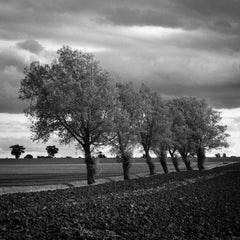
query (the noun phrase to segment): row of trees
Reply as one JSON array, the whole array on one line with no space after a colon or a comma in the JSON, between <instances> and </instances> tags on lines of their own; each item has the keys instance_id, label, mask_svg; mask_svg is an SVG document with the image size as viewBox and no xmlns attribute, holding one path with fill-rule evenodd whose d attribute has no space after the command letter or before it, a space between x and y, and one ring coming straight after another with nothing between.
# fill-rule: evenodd
<instances>
[{"instance_id":1,"label":"row of trees","mask_svg":"<svg viewBox=\"0 0 240 240\"><path fill-rule=\"evenodd\" d=\"M21 154L24 153L25 153L25 147L24 147L20 145L16 144L17 145L13 145L8 148L11 148L11 155L14 155L16 159L20 158ZM48 154L48 157L54 157L56 153L57 154L59 149L54 145L50 146L48 146L47 145L46 150ZM32 155L29 154L24 157L28 158L32 158Z\"/></svg>"},{"instance_id":2,"label":"row of trees","mask_svg":"<svg viewBox=\"0 0 240 240\"><path fill-rule=\"evenodd\" d=\"M151 175L155 174L155 167L149 154L152 150L158 157L165 172L168 172L166 161L167 153L171 155L174 166L179 172L175 154L179 153L188 170L192 169L188 156L196 154L198 159L198 166L200 170L204 169L205 151L212 148L227 146L225 130L226 126L220 124L220 113L212 109L205 100L200 100L193 97L178 98L166 101L162 99L160 95L144 84L137 90L132 83L115 83L109 73L102 69L97 61L95 61L93 55L76 50L74 51L68 47L64 47L57 51L58 58L53 61L51 65L42 65L38 62L34 62L24 70L25 78L21 81L20 94L20 99L28 102L29 106L25 111L32 121L31 129L34 134L34 140L48 141L51 134L57 133L61 143L67 144L75 140L84 152L87 169L87 178L88 184L94 183L95 163L91 153L99 147L105 145L111 146L113 152L121 156L124 178L129 180L129 172L131 165L132 152L135 146L143 149L148 167Z\"/></svg>"}]
</instances>

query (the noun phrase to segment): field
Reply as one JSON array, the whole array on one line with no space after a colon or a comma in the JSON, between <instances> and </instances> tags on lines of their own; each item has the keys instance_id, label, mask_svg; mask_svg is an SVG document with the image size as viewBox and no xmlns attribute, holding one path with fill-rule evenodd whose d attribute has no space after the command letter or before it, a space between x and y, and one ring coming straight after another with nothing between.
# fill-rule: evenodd
<instances>
[{"instance_id":1,"label":"field","mask_svg":"<svg viewBox=\"0 0 240 240\"><path fill-rule=\"evenodd\" d=\"M64 158L55 158L51 159L0 159L0 186L13 186L36 185L63 183L74 181L86 180L86 167L84 163L84 159ZM112 176L117 176L122 175L122 170L121 163L117 163L116 158L108 158L106 159L101 159L98 165L98 172L96 178L106 178ZM132 175L143 173L148 174L148 168L144 159L134 159L131 170ZM206 168L212 167L222 163L226 163L236 161L240 161L240 158L208 158L206 162ZM159 174L163 172L162 168L158 160L154 159L156 170ZM174 168L169 158L168 166L170 171L174 171ZM192 166L197 170L196 161L194 158L192 161ZM180 169L184 170L185 168L182 162L180 162Z\"/></svg>"},{"instance_id":2,"label":"field","mask_svg":"<svg viewBox=\"0 0 240 240\"><path fill-rule=\"evenodd\" d=\"M134 239L216 239L240 239L240 162L206 171L186 171L178 173L162 174L151 177L140 178L127 181L113 182L94 186L34 193L20 193L0 196L0 239L79 239L117 239L121 240Z\"/></svg>"}]
</instances>

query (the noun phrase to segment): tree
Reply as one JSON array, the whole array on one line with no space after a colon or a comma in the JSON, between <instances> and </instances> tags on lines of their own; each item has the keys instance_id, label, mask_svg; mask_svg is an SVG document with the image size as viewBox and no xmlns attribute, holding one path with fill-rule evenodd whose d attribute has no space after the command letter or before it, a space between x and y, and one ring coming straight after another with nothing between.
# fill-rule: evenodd
<instances>
[{"instance_id":1,"label":"tree","mask_svg":"<svg viewBox=\"0 0 240 240\"><path fill-rule=\"evenodd\" d=\"M200 100L196 98L192 97L183 97L185 98L174 99L172 102L172 112L178 115L178 120L174 131L177 138L177 148L186 165L187 169L191 169L190 163L187 159L188 155L196 153L198 160L198 166L199 170L203 170L206 157L205 152L208 149L223 147L227 146L226 138L229 136L226 132L226 126L220 124L221 118L220 113L212 109L207 103L204 99Z\"/></svg>"},{"instance_id":2,"label":"tree","mask_svg":"<svg viewBox=\"0 0 240 240\"><path fill-rule=\"evenodd\" d=\"M139 90L138 99L138 103L136 107L137 111L136 118L136 123L138 128L139 136L139 141L144 151L145 156L149 169L151 175L155 175L155 166L153 162L149 153L153 146L153 142L154 142L158 133L157 129L158 125L158 121L161 117L160 114L162 110L162 101L158 94L143 84L142 85Z\"/></svg>"},{"instance_id":3,"label":"tree","mask_svg":"<svg viewBox=\"0 0 240 240\"><path fill-rule=\"evenodd\" d=\"M176 171L176 172L180 172L179 165L179 159L180 159L178 155L174 152L176 152L173 148L173 152L170 148L169 151L169 153L171 157L172 161L173 164Z\"/></svg>"},{"instance_id":4,"label":"tree","mask_svg":"<svg viewBox=\"0 0 240 240\"><path fill-rule=\"evenodd\" d=\"M25 147L19 145L15 145L8 147L12 149L11 151L11 155L14 155L17 160L23 152L24 154L25 152Z\"/></svg>"},{"instance_id":5,"label":"tree","mask_svg":"<svg viewBox=\"0 0 240 240\"><path fill-rule=\"evenodd\" d=\"M182 120L181 116L179 116L179 115L175 108L176 107L173 100L169 100L166 104L168 108L168 116L170 128L169 127L168 146L168 151L171 157L172 162L176 171L178 172L180 171L179 166L179 158L176 152L179 144L179 142L178 129L179 124L181 124Z\"/></svg>"},{"instance_id":6,"label":"tree","mask_svg":"<svg viewBox=\"0 0 240 240\"><path fill-rule=\"evenodd\" d=\"M129 179L130 170L132 163L131 156L132 158L132 152L133 148L137 141L136 133L135 118L135 114L134 114L136 102L137 99L135 98L136 94L132 83L128 83L124 84L119 83L116 85L117 93L117 100L118 100L113 117L113 127L109 136L109 142L112 148L112 152L120 156L120 160L122 164L124 179L127 180Z\"/></svg>"},{"instance_id":7,"label":"tree","mask_svg":"<svg viewBox=\"0 0 240 240\"><path fill-rule=\"evenodd\" d=\"M105 132L109 132L115 101L114 87L109 73L102 69L97 61L95 61L92 54L82 52L77 50L73 50L68 47L64 47L57 51L58 58L53 61L51 65L42 65L38 62L34 62L24 71L25 77L21 82L20 93L20 99L28 101L29 105L25 112L32 120L32 124L31 129L34 134L34 140L41 140L46 143L52 133L57 133L61 143L67 144L74 141L81 147L85 154L85 159L87 170L87 178L88 184L94 183L95 166L95 162L92 157L92 153L97 146L104 144L104 140L103 136Z\"/></svg>"},{"instance_id":8,"label":"tree","mask_svg":"<svg viewBox=\"0 0 240 240\"><path fill-rule=\"evenodd\" d=\"M168 172L167 159L167 151L163 145L158 146L160 147L154 149L154 152L157 156L163 169L164 173L168 173L169 171Z\"/></svg>"},{"instance_id":9,"label":"tree","mask_svg":"<svg viewBox=\"0 0 240 240\"><path fill-rule=\"evenodd\" d=\"M98 155L98 158L108 158L100 151Z\"/></svg>"},{"instance_id":10,"label":"tree","mask_svg":"<svg viewBox=\"0 0 240 240\"><path fill-rule=\"evenodd\" d=\"M46 149L49 157L54 157L55 155L56 154L57 154L59 150L56 146L55 148L55 145L51 145L53 146L47 146Z\"/></svg>"},{"instance_id":11,"label":"tree","mask_svg":"<svg viewBox=\"0 0 240 240\"><path fill-rule=\"evenodd\" d=\"M229 146L226 140L229 135L225 132L228 126L220 124L221 120L220 112L213 110L211 106L203 99L200 100L196 98L189 98L189 113L186 117L188 126L192 131L192 139L194 146L194 151L197 155L198 161L198 166L199 170L203 170L206 157L205 152L206 150Z\"/></svg>"},{"instance_id":12,"label":"tree","mask_svg":"<svg viewBox=\"0 0 240 240\"><path fill-rule=\"evenodd\" d=\"M171 130L170 132L171 123L169 117L169 110L165 102L163 102L159 96L155 96L159 99L156 101L157 107L157 116L155 119L155 124L153 137L152 144L152 148L154 152L157 156L160 161L161 164L164 171L164 173L168 173L167 158L167 152L171 145Z\"/></svg>"},{"instance_id":13,"label":"tree","mask_svg":"<svg viewBox=\"0 0 240 240\"><path fill-rule=\"evenodd\" d=\"M190 159L189 161L189 156L193 150L193 146L191 137L192 135L192 131L187 124L186 120L186 116L188 109L188 102L187 98L175 98L177 99L170 100L168 103L170 114L172 117L171 127L172 139L172 144L170 148L169 147L169 152L172 158L172 160L176 170L177 172L179 169L177 164L177 160L175 152L178 151L185 165L187 170L192 170L191 163Z\"/></svg>"}]
</instances>

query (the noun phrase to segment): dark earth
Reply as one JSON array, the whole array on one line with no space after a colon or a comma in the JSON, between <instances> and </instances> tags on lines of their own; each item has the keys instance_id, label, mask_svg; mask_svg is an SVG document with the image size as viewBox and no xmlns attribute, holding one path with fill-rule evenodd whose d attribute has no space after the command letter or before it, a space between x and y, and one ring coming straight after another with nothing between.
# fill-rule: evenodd
<instances>
[{"instance_id":1,"label":"dark earth","mask_svg":"<svg viewBox=\"0 0 240 240\"><path fill-rule=\"evenodd\" d=\"M240 162L206 171L186 171L178 173L162 174L151 177L140 178L127 181L113 182L94 186L44 192L8 194L0 196L0 239L129 239L240 239Z\"/></svg>"}]
</instances>

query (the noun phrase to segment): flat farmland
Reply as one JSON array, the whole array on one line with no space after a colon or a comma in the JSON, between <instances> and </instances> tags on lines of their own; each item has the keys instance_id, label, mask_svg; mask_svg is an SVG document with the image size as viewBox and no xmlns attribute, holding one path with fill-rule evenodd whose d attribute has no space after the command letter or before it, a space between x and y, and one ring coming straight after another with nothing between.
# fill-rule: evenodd
<instances>
[{"instance_id":1,"label":"flat farmland","mask_svg":"<svg viewBox=\"0 0 240 240\"><path fill-rule=\"evenodd\" d=\"M73 181L86 180L86 167L83 159L71 158L63 158L43 159L37 158L39 159L0 159L0 186L16 186L39 185L52 184L67 183ZM122 175L122 167L120 162L119 164L115 158L108 158L106 159L100 159L98 163L98 168L96 178L105 178ZM142 173L144 174L148 174L148 168L144 159L140 158L134 159L130 173L134 175ZM206 168L210 168L222 164L236 161L240 161L240 158L208 158L206 162ZM160 164L157 159L153 159L156 167L156 172L161 173L163 172ZM169 171L175 171L169 158L168 163ZM194 169L197 169L196 159L192 159L192 165ZM180 160L180 169L184 170L185 168L182 162Z\"/></svg>"}]
</instances>

